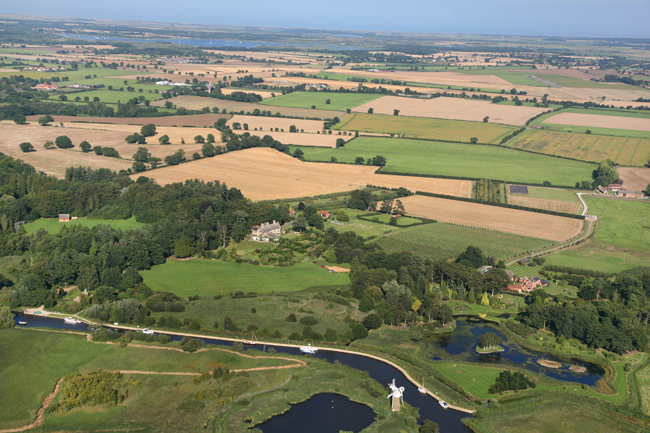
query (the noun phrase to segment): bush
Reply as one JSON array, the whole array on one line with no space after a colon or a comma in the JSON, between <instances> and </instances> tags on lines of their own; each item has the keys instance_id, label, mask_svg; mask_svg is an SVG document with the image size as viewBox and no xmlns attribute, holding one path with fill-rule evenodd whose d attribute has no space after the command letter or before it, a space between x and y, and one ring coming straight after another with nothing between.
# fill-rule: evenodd
<instances>
[{"instance_id":1,"label":"bush","mask_svg":"<svg viewBox=\"0 0 650 433\"><path fill-rule=\"evenodd\" d=\"M158 343L162 344L166 344L170 342L171 340L170 336L169 336L165 334L160 334L158 337Z\"/></svg>"},{"instance_id":2,"label":"bush","mask_svg":"<svg viewBox=\"0 0 650 433\"><path fill-rule=\"evenodd\" d=\"M356 340L362 339L367 337L368 335L368 331L364 325L360 323L357 323L352 329L351 331L354 338Z\"/></svg>"},{"instance_id":3,"label":"bush","mask_svg":"<svg viewBox=\"0 0 650 433\"><path fill-rule=\"evenodd\" d=\"M304 340L302 334L296 332L292 332L288 337L289 340L300 341Z\"/></svg>"},{"instance_id":4,"label":"bush","mask_svg":"<svg viewBox=\"0 0 650 433\"><path fill-rule=\"evenodd\" d=\"M294 313L290 313L285 319L285 321L290 322L297 322L297 319L295 314Z\"/></svg>"},{"instance_id":5,"label":"bush","mask_svg":"<svg viewBox=\"0 0 650 433\"><path fill-rule=\"evenodd\" d=\"M73 146L72 142L69 137L65 136L60 136L55 139L55 143L57 147L62 148L72 148Z\"/></svg>"},{"instance_id":6,"label":"bush","mask_svg":"<svg viewBox=\"0 0 650 433\"><path fill-rule=\"evenodd\" d=\"M117 332L111 331L105 328L101 328L93 334L92 339L93 341L100 342L112 341L121 338L121 334Z\"/></svg>"},{"instance_id":7,"label":"bush","mask_svg":"<svg viewBox=\"0 0 650 433\"><path fill-rule=\"evenodd\" d=\"M204 346L206 344L202 340L195 338L187 337L183 337L180 342L181 348L183 351L190 352L194 352Z\"/></svg>"},{"instance_id":8,"label":"bush","mask_svg":"<svg viewBox=\"0 0 650 433\"><path fill-rule=\"evenodd\" d=\"M381 317L377 314L376 313L372 313L367 316L363 319L363 325L368 329L377 329L381 327L382 321Z\"/></svg>"},{"instance_id":9,"label":"bush","mask_svg":"<svg viewBox=\"0 0 650 433\"><path fill-rule=\"evenodd\" d=\"M317 325L319 322L315 317L311 316L305 316L300 319L300 323L304 325L311 326Z\"/></svg>"},{"instance_id":10,"label":"bush","mask_svg":"<svg viewBox=\"0 0 650 433\"><path fill-rule=\"evenodd\" d=\"M327 329L324 335L325 340L331 342L336 341L336 340L338 337L337 331L331 328L327 328Z\"/></svg>"},{"instance_id":11,"label":"bush","mask_svg":"<svg viewBox=\"0 0 650 433\"><path fill-rule=\"evenodd\" d=\"M239 329L237 326L229 316L225 316L224 321L224 329L228 331L235 332L239 331Z\"/></svg>"}]
</instances>

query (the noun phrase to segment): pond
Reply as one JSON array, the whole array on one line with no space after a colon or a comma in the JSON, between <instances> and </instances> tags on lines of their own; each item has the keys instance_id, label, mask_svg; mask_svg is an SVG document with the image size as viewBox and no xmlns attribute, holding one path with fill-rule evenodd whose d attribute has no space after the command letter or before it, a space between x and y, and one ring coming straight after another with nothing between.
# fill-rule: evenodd
<instances>
[{"instance_id":1,"label":"pond","mask_svg":"<svg viewBox=\"0 0 650 433\"><path fill-rule=\"evenodd\" d=\"M469 321L465 319L457 319L457 327L453 332L428 336L423 342L429 343L434 355L433 360L449 360L461 362L470 362L500 365L526 369L536 373L540 373L555 379L594 386L599 379L605 374L604 370L598 365L570 357L562 358L538 351L528 349L511 340L502 332L487 323ZM502 346L506 351L487 355L478 354L475 350L479 337L488 332L495 332L503 341ZM553 369L540 366L535 362L539 359L548 359L561 363L562 367L558 369ZM574 372L568 369L572 364L584 367L588 370L583 373Z\"/></svg>"},{"instance_id":2,"label":"pond","mask_svg":"<svg viewBox=\"0 0 650 433\"><path fill-rule=\"evenodd\" d=\"M347 396L333 393L323 393L315 395L307 401L292 406L289 411L271 418L264 423L256 426L265 433L280 433L304 431L308 430L311 433L338 433L342 431L358 433L374 422L375 413L370 407L361 403L350 401Z\"/></svg>"}]
</instances>

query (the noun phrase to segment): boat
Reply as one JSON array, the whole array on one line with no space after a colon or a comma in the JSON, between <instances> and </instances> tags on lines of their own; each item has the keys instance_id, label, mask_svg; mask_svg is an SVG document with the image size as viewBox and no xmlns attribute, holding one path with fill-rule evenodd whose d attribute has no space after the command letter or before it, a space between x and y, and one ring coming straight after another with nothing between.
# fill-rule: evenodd
<instances>
[{"instance_id":1,"label":"boat","mask_svg":"<svg viewBox=\"0 0 650 433\"><path fill-rule=\"evenodd\" d=\"M423 378L422 385L418 387L418 392L420 392L422 394L427 394L428 392L428 391L424 386L424 376Z\"/></svg>"},{"instance_id":2,"label":"boat","mask_svg":"<svg viewBox=\"0 0 650 433\"><path fill-rule=\"evenodd\" d=\"M251 340L242 340L242 343L246 345L254 345L258 344L258 343L253 331L252 333Z\"/></svg>"},{"instance_id":3,"label":"boat","mask_svg":"<svg viewBox=\"0 0 650 433\"><path fill-rule=\"evenodd\" d=\"M446 402L442 400L439 401L440 406L444 409L448 409L449 408L449 404Z\"/></svg>"},{"instance_id":4,"label":"boat","mask_svg":"<svg viewBox=\"0 0 650 433\"><path fill-rule=\"evenodd\" d=\"M310 354L315 354L318 350L318 348L310 346L312 345L310 344L306 345L308 346L304 346L300 347L300 351L303 353Z\"/></svg>"},{"instance_id":5,"label":"boat","mask_svg":"<svg viewBox=\"0 0 650 433\"><path fill-rule=\"evenodd\" d=\"M18 324L21 325L27 325L27 322L23 321L19 321Z\"/></svg>"},{"instance_id":6,"label":"boat","mask_svg":"<svg viewBox=\"0 0 650 433\"><path fill-rule=\"evenodd\" d=\"M72 317L66 317L64 320L65 323L68 324L77 324L81 323L80 321Z\"/></svg>"},{"instance_id":7,"label":"boat","mask_svg":"<svg viewBox=\"0 0 650 433\"><path fill-rule=\"evenodd\" d=\"M150 328L146 328L142 329L143 334L152 335L154 334L154 330L148 329Z\"/></svg>"}]
</instances>

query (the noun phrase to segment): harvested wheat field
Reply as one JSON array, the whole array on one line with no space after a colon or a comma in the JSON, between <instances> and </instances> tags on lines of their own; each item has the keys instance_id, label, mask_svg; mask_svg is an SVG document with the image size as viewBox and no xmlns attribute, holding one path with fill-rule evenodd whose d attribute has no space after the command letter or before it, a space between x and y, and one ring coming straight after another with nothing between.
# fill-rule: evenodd
<instances>
[{"instance_id":1,"label":"harvested wheat field","mask_svg":"<svg viewBox=\"0 0 650 433\"><path fill-rule=\"evenodd\" d=\"M512 88L512 83L493 75L474 75L451 72L431 72L409 71L398 71L387 73L378 73L366 71L353 71L346 69L331 69L324 72L360 76L371 78L383 78L403 81L456 86L477 87L483 87L493 89Z\"/></svg>"},{"instance_id":2,"label":"harvested wheat field","mask_svg":"<svg viewBox=\"0 0 650 433\"><path fill-rule=\"evenodd\" d=\"M153 106L163 107L166 101L170 101L178 107L183 107L190 110L200 110L207 106L211 109L216 106L221 110L226 109L226 113L244 111L244 114L251 113L256 109L263 111L269 111L273 114L279 113L284 116L301 117L308 119L323 119L337 117L342 118L343 113L337 111L315 110L307 109L270 106L260 104L240 102L203 97L193 96L178 96L171 99L155 101L150 104Z\"/></svg>"},{"instance_id":3,"label":"harvested wheat field","mask_svg":"<svg viewBox=\"0 0 650 433\"><path fill-rule=\"evenodd\" d=\"M482 122L487 115L490 123L499 123L519 126L524 125L527 120L546 110L542 108L522 107L494 104L488 101L477 101L458 98L450 98L444 97L429 99L421 99L390 96L386 96L354 108L354 112L366 113L369 108L373 108L375 114L393 114L394 109L400 110L400 115L406 116L475 121Z\"/></svg>"},{"instance_id":4,"label":"harvested wheat field","mask_svg":"<svg viewBox=\"0 0 650 433\"><path fill-rule=\"evenodd\" d=\"M644 131L650 131L650 119L636 118L632 117L614 116L591 114L565 113L561 113L546 119L541 123L578 126L607 128L631 130Z\"/></svg>"},{"instance_id":5,"label":"harvested wheat field","mask_svg":"<svg viewBox=\"0 0 650 433\"><path fill-rule=\"evenodd\" d=\"M578 202L574 202L563 200L556 200L540 198L509 195L508 200L509 204L534 208L539 209L572 214L580 214L582 211L582 207Z\"/></svg>"},{"instance_id":6,"label":"harvested wheat field","mask_svg":"<svg viewBox=\"0 0 650 433\"><path fill-rule=\"evenodd\" d=\"M374 174L376 167L359 165L316 163L307 163L270 148L253 148L230 153L148 172L144 175L155 179L162 185L196 178L208 181L218 180L230 186L239 188L245 196L254 200L263 200L298 197L349 191L369 185L382 186L393 188L403 186L411 190L420 190L437 193L470 197L473 182L450 179L423 178ZM135 179L141 175L133 175Z\"/></svg>"},{"instance_id":7,"label":"harvested wheat field","mask_svg":"<svg viewBox=\"0 0 650 433\"><path fill-rule=\"evenodd\" d=\"M323 129L324 122L319 120L310 120L283 118L279 118L262 116L256 116L234 115L228 123L229 127L235 122L239 122L242 126L245 122L250 127L247 129L253 133L255 128L263 128L259 131L266 133L270 132L274 128L284 129L285 132L289 132L291 124L293 125L299 130L304 130L305 133L314 133L322 131Z\"/></svg>"},{"instance_id":8,"label":"harvested wheat field","mask_svg":"<svg viewBox=\"0 0 650 433\"><path fill-rule=\"evenodd\" d=\"M0 152L30 164L37 170L62 178L66 168L71 167L83 166L95 169L108 168L114 171L125 170L132 166L133 161L95 155L94 153L83 153L76 148L70 149L52 149L46 150L42 147L46 140L53 140L60 135L67 135L76 147L82 140L87 140L93 143L93 134L88 131L64 128L45 127L29 125L15 125L2 123L0 127ZM36 151L24 153L19 149L19 144L26 141L32 143ZM100 140L96 140L94 144L111 146L114 141L110 136L105 136Z\"/></svg>"},{"instance_id":9,"label":"harvested wheat field","mask_svg":"<svg viewBox=\"0 0 650 433\"><path fill-rule=\"evenodd\" d=\"M519 210L459 201L415 195L401 199L408 214L424 217L444 222L492 230L531 237L556 241L563 241L574 237L580 234L584 224L582 220Z\"/></svg>"},{"instance_id":10,"label":"harvested wheat field","mask_svg":"<svg viewBox=\"0 0 650 433\"><path fill-rule=\"evenodd\" d=\"M52 115L54 122L89 123L115 124L126 125L141 125L153 123L157 126L183 126L200 127L207 126L212 127L217 120L221 118L225 118L229 119L232 115L216 114L200 114L196 115L135 118L99 117L67 116ZM32 116L27 116L27 120L36 122L42 115L34 115Z\"/></svg>"},{"instance_id":11,"label":"harvested wheat field","mask_svg":"<svg viewBox=\"0 0 650 433\"><path fill-rule=\"evenodd\" d=\"M635 191L646 191L650 183L650 168L617 167L617 170L621 179L624 181L624 187Z\"/></svg>"}]
</instances>

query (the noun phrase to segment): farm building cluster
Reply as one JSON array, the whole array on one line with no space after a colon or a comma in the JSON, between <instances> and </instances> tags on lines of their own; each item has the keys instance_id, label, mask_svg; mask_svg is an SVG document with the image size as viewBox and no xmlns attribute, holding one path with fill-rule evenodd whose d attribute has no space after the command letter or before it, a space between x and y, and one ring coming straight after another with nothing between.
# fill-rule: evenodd
<instances>
[{"instance_id":1,"label":"farm building cluster","mask_svg":"<svg viewBox=\"0 0 650 433\"><path fill-rule=\"evenodd\" d=\"M603 195L608 195L612 194L617 197L636 198L640 197L644 197L644 193L626 189L623 188L623 185L619 184L611 184L607 186L598 186L595 191L595 193Z\"/></svg>"},{"instance_id":2,"label":"farm building cluster","mask_svg":"<svg viewBox=\"0 0 650 433\"><path fill-rule=\"evenodd\" d=\"M542 287L547 287L550 283L546 280L542 279L537 276L531 278L524 276L510 278L514 284L508 285L507 290L516 292L521 293L525 292L528 293Z\"/></svg>"},{"instance_id":3,"label":"farm building cluster","mask_svg":"<svg viewBox=\"0 0 650 433\"><path fill-rule=\"evenodd\" d=\"M282 233L282 228L280 224L274 220L272 223L263 223L259 226L255 225L251 227L251 236L252 240L265 242L269 242L271 240L278 242Z\"/></svg>"}]
</instances>

